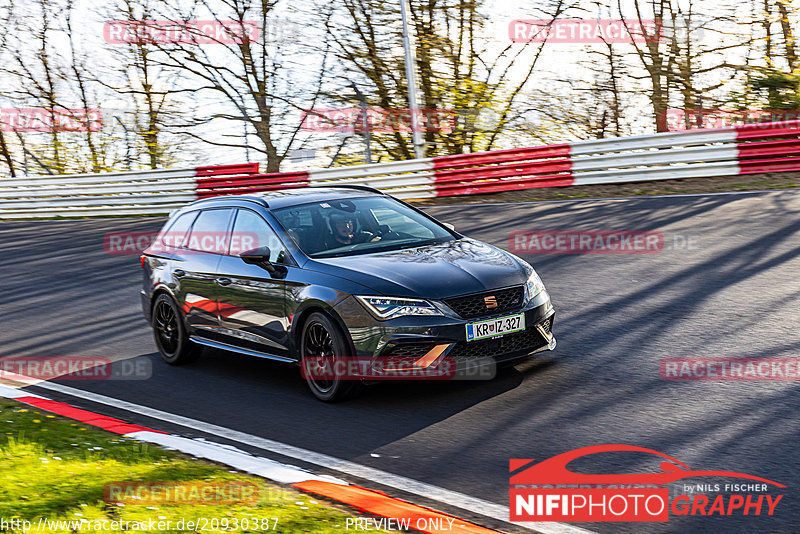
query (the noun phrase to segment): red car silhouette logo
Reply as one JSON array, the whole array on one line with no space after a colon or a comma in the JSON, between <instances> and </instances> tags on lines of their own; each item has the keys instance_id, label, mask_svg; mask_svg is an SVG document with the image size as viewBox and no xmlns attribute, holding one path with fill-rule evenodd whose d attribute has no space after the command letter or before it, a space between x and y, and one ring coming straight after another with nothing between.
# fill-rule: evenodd
<instances>
[{"instance_id":1,"label":"red car silhouette logo","mask_svg":"<svg viewBox=\"0 0 800 534\"><path fill-rule=\"evenodd\" d=\"M636 446L613 444L584 447L566 452L535 464L511 476L509 483L513 485L565 485L588 484L602 485L607 484L636 484L640 485L657 484L665 484L692 477L711 476L739 478L767 483L782 488L787 487L779 483L760 477L738 472L710 470L693 470L678 460L658 451ZM656 455L668 460L660 462L660 467L663 472L657 473L622 474L583 474L567 470L567 465L578 458L597 453L618 452L642 452ZM516 459L510 461L510 472L514 472L523 466L536 461L532 459L526 460Z\"/></svg>"}]
</instances>

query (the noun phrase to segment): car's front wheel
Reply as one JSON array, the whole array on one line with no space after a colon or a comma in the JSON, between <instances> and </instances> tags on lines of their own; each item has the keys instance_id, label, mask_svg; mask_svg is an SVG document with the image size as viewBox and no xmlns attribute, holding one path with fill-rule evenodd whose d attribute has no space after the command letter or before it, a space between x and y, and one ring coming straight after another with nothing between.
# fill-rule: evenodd
<instances>
[{"instance_id":1,"label":"car's front wheel","mask_svg":"<svg viewBox=\"0 0 800 534\"><path fill-rule=\"evenodd\" d=\"M300 347L303 374L313 394L320 400L327 402L335 402L349 398L357 394L361 387L361 381L356 379L350 379L337 374L337 367L334 362L348 355L347 345L344 335L331 318L321 312L315 312L309 316L303 326Z\"/></svg>"},{"instance_id":2,"label":"car's front wheel","mask_svg":"<svg viewBox=\"0 0 800 534\"><path fill-rule=\"evenodd\" d=\"M156 344L162 357L166 363L173 365L185 364L196 360L202 352L202 346L195 344L190 340L178 308L173 299L165 294L160 294L153 305L152 324Z\"/></svg>"}]
</instances>

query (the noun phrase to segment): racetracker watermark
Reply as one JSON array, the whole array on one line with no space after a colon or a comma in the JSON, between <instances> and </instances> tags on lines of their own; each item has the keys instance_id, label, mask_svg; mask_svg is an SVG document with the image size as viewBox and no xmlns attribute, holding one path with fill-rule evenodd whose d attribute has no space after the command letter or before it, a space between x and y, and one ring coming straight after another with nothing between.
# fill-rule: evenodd
<instances>
[{"instance_id":1,"label":"racetracker watermark","mask_svg":"<svg viewBox=\"0 0 800 534\"><path fill-rule=\"evenodd\" d=\"M413 357L405 356L364 357L350 356L329 357L325 356L305 357L301 364L301 374L305 379L316 381L350 380L492 380L496 375L496 361L490 357L475 358L459 364L455 359L448 357L440 357L437 349L432 346L430 352Z\"/></svg>"},{"instance_id":2,"label":"racetracker watermark","mask_svg":"<svg viewBox=\"0 0 800 534\"><path fill-rule=\"evenodd\" d=\"M7 132L51 133L56 132L96 132L101 130L103 126L103 115L100 109L88 108L66 108L57 107L53 108L0 108L0 130Z\"/></svg>"},{"instance_id":3,"label":"racetracker watermark","mask_svg":"<svg viewBox=\"0 0 800 534\"><path fill-rule=\"evenodd\" d=\"M609 19L528 19L526 20L512 20L509 24L508 33L512 42L519 43L579 43L583 44L602 43L642 43L657 42L663 35L663 27L654 20Z\"/></svg>"},{"instance_id":4,"label":"racetracker watermark","mask_svg":"<svg viewBox=\"0 0 800 534\"><path fill-rule=\"evenodd\" d=\"M459 126L454 110L442 109L418 109L416 115L409 109L392 109L373 107L369 107L365 109L357 108L325 108L306 110L301 114L301 126L303 130L321 132L371 132L380 133L403 132L412 132L415 124L417 131L451 133Z\"/></svg>"},{"instance_id":5,"label":"racetracker watermark","mask_svg":"<svg viewBox=\"0 0 800 534\"><path fill-rule=\"evenodd\" d=\"M191 20L185 21L163 20L113 20L104 23L103 34L104 40L110 44L234 44L242 44L250 42L258 42L261 35L260 25L254 21L218 20Z\"/></svg>"},{"instance_id":6,"label":"racetracker watermark","mask_svg":"<svg viewBox=\"0 0 800 534\"><path fill-rule=\"evenodd\" d=\"M219 505L256 504L259 500L259 488L254 482L246 481L233 481L211 482L200 481L180 482L112 482L105 485L103 491L103 500L109 504L137 505L144 506L175 505Z\"/></svg>"},{"instance_id":7,"label":"racetracker watermark","mask_svg":"<svg viewBox=\"0 0 800 534\"><path fill-rule=\"evenodd\" d=\"M255 232L234 231L229 233L216 231L210 232L193 232L188 236L183 232L167 232L161 233L155 232L109 232L104 235L103 246L106 253L113 255L137 255L149 248L150 253L174 253L187 254L208 253L237 255L246 251L265 246L273 250L279 250L280 246L274 237L267 238Z\"/></svg>"},{"instance_id":8,"label":"racetracker watermark","mask_svg":"<svg viewBox=\"0 0 800 534\"><path fill-rule=\"evenodd\" d=\"M552 230L554 231L514 231L509 236L509 250L514 253L527 254L645 254L660 253L664 248L664 235L658 231L587 231Z\"/></svg>"},{"instance_id":9,"label":"racetracker watermark","mask_svg":"<svg viewBox=\"0 0 800 534\"><path fill-rule=\"evenodd\" d=\"M670 131L682 131L694 129L717 128L727 128L747 125L760 124L765 128L779 127L771 123L800 120L800 110L796 109L776 110L720 110L704 109L700 110L678 109L668 109L664 114L667 127Z\"/></svg>"},{"instance_id":10,"label":"racetracker watermark","mask_svg":"<svg viewBox=\"0 0 800 534\"><path fill-rule=\"evenodd\" d=\"M800 381L800 358L785 357L755 358L746 357L742 358L710 358L691 357L687 358L665 358L660 361L660 374L662 379L672 381Z\"/></svg>"},{"instance_id":11,"label":"racetracker watermark","mask_svg":"<svg viewBox=\"0 0 800 534\"><path fill-rule=\"evenodd\" d=\"M186 532L228 531L259 532L277 531L279 517L260 517L249 515L237 516L227 511L222 517L198 517L174 519L168 519L160 515L156 518L139 516L134 520L110 519L104 515L98 519L88 520L84 518L64 520L41 517L32 521L27 519L0 517L0 532L18 532L22 533L39 532L47 533L60 532Z\"/></svg>"},{"instance_id":12,"label":"racetracker watermark","mask_svg":"<svg viewBox=\"0 0 800 534\"><path fill-rule=\"evenodd\" d=\"M63 380L146 380L152 378L152 363L149 358L141 357L123 360L113 361L106 357L92 356L62 356L44 357L22 356L5 356L0 359L0 379L26 383L31 383L56 379Z\"/></svg>"}]
</instances>

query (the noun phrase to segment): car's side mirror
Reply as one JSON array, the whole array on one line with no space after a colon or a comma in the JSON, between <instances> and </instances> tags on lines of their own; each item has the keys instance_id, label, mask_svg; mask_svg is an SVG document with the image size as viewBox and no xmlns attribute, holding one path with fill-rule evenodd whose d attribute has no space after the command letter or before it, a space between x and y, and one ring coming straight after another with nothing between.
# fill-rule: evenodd
<instances>
[{"instance_id":1,"label":"car's side mirror","mask_svg":"<svg viewBox=\"0 0 800 534\"><path fill-rule=\"evenodd\" d=\"M275 266L270 261L270 251L268 247L265 246L245 251L239 254L240 257L245 263L257 265L262 267L269 272L272 273L276 271Z\"/></svg>"},{"instance_id":2,"label":"car's side mirror","mask_svg":"<svg viewBox=\"0 0 800 534\"><path fill-rule=\"evenodd\" d=\"M452 231L455 231L455 227L453 224L447 223L442 223L443 225Z\"/></svg>"}]
</instances>

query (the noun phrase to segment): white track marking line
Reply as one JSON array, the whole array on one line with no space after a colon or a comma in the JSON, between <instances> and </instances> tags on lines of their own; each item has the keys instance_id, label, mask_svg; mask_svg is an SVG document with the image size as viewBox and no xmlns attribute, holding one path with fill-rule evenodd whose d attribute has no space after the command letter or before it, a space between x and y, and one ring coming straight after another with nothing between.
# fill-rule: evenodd
<instances>
[{"instance_id":1,"label":"white track marking line","mask_svg":"<svg viewBox=\"0 0 800 534\"><path fill-rule=\"evenodd\" d=\"M219 444L201 439L192 439L179 436L148 431L141 431L125 434L126 437L159 445L165 448L172 449L200 458L206 459L233 467L239 470L285 484L292 484L312 480L321 480L337 484L348 485L343 480L328 476L318 476L297 467L285 464L266 458L255 456L231 446Z\"/></svg>"},{"instance_id":2,"label":"white track marking line","mask_svg":"<svg viewBox=\"0 0 800 534\"><path fill-rule=\"evenodd\" d=\"M0 397L14 399L22 397L28 397L43 398L43 397L23 390L16 387L11 387L3 385L0 385Z\"/></svg>"},{"instance_id":3,"label":"white track marking line","mask_svg":"<svg viewBox=\"0 0 800 534\"><path fill-rule=\"evenodd\" d=\"M566 524L553 522L530 522L510 523L508 507L457 492L377 469L309 450L171 413L54 383L42 382L35 386L80 398L196 430L333 470L417 495L468 511L518 526L522 526L546 534L592 534L592 531Z\"/></svg>"}]
</instances>

